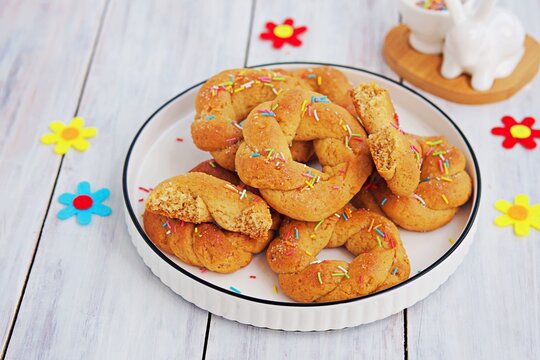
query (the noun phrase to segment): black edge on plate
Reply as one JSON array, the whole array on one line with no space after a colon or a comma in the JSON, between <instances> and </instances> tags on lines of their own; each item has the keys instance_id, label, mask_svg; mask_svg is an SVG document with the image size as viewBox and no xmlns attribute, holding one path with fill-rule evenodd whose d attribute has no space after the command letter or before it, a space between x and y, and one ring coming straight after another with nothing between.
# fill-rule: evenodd
<instances>
[{"instance_id":1,"label":"black edge on plate","mask_svg":"<svg viewBox=\"0 0 540 360\"><path fill-rule=\"evenodd\" d=\"M471 228L477 215L479 207L481 195L481 183L480 170L478 162L474 152L468 140L460 129L449 116L430 100L415 90L394 80L383 75L366 70L350 66L328 63L294 61L292 62L279 62L256 65L249 67L256 68L269 66L292 65L304 65L329 66L349 69L362 72L384 79L404 88L418 96L436 109L453 125L464 141L471 155L477 176L476 183L477 190L473 209L468 221L462 233L455 243L446 253L430 266L403 282L381 291L361 297L339 301L320 303L300 303L275 301L257 298L238 293L222 288L196 276L183 269L171 260L156 247L148 237L139 223L138 219L129 201L127 185L127 172L131 153L138 138L144 129L153 118L156 115L169 104L189 91L205 83L206 80L198 83L188 88L169 100L156 110L144 123L135 136L131 144L127 153L123 168L122 183L123 197L130 216L139 233L154 252L172 267L194 280L220 292L246 300L272 305L282 306L303 307L315 307L335 305L358 301L383 294L405 285L426 274L436 267L452 254L457 247L461 244Z\"/></svg>"}]
</instances>

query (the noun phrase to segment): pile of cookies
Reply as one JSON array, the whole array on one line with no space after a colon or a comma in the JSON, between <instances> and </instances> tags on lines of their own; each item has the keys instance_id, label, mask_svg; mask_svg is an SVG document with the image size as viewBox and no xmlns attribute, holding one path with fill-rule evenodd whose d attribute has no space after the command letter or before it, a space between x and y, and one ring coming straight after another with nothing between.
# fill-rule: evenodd
<instances>
[{"instance_id":1,"label":"pile of cookies","mask_svg":"<svg viewBox=\"0 0 540 360\"><path fill-rule=\"evenodd\" d=\"M163 181L150 193L145 205L144 226L149 237L162 251L176 256L185 263L221 273L233 272L249 264L254 254L266 251L267 265L277 274L282 291L293 300L301 302L326 302L360 297L392 286L407 279L410 273L409 261L397 226L414 231L431 231L448 223L472 195L472 182L465 169L465 156L442 136L424 137L403 132L387 90L374 84L361 84L353 88L343 73L331 66L292 71L256 69L237 69L224 71L209 79L200 89L195 104L196 114L191 129L195 145L211 154L214 159L200 164L189 172ZM324 249L343 246L356 257L350 263L339 260L318 260L317 255Z\"/></svg>"}]
</instances>

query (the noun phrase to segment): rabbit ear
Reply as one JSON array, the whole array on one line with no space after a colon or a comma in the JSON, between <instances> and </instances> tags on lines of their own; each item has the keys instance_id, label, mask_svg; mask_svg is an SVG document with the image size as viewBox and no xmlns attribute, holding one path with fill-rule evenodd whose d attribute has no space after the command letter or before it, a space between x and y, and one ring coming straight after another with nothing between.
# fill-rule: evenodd
<instances>
[{"instance_id":1,"label":"rabbit ear","mask_svg":"<svg viewBox=\"0 0 540 360\"><path fill-rule=\"evenodd\" d=\"M457 24L463 22L466 18L461 0L446 0L446 4L450 13L452 19L454 24Z\"/></svg>"},{"instance_id":2,"label":"rabbit ear","mask_svg":"<svg viewBox=\"0 0 540 360\"><path fill-rule=\"evenodd\" d=\"M476 19L483 20L489 17L489 16L493 10L496 1L494 0L481 0L479 5L478 6L476 11L473 16Z\"/></svg>"}]
</instances>

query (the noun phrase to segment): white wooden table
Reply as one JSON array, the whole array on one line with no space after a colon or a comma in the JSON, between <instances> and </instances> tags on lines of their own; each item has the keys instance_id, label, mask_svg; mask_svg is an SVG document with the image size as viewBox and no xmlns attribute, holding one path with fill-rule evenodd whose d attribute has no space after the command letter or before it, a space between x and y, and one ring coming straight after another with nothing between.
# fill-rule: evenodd
<instances>
[{"instance_id":1,"label":"white wooden table","mask_svg":"<svg viewBox=\"0 0 540 360\"><path fill-rule=\"evenodd\" d=\"M528 194L532 202L540 203L540 150L502 149L502 139L489 133L507 113L519 120L529 115L540 119L540 81L538 77L516 96L502 103L479 106L461 106L427 95L452 116L472 143L481 164L484 189L477 237L465 262L439 290L425 300L392 317L365 326L323 333L289 333L249 327L214 316L188 303L168 289L145 266L129 240L124 221L120 184L122 164L128 145L138 128L159 105L185 88L223 69L279 61L303 60L337 63L364 68L398 79L382 60L381 47L385 33L399 22L396 0L347 1L231 0L183 1L109 0L1 0L0 11L0 351L4 359L163 359L370 358L413 359L531 359L540 357L540 232L532 231L527 238L516 238L510 228L496 228L492 222L498 214L493 205L498 198L511 201L518 192ZM94 187L109 187L113 193L107 203L114 209L110 218L94 218L89 228L56 219L59 193L72 191L81 180L89 180ZM52 149L38 142L52 120L68 121L77 113L100 130L87 153L70 152L64 157L53 155ZM298 25L308 25L301 48L286 46L278 51L258 38L266 21L279 22L292 16ZM519 16L530 34L540 39L539 0L504 1Z\"/></svg>"}]
</instances>

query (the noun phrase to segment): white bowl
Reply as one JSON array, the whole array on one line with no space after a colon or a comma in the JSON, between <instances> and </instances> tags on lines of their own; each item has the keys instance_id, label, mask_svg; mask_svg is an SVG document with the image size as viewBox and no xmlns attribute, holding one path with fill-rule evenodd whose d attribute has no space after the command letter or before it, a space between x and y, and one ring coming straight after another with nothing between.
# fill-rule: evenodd
<instances>
[{"instance_id":1,"label":"white bowl","mask_svg":"<svg viewBox=\"0 0 540 360\"><path fill-rule=\"evenodd\" d=\"M410 45L417 51L427 54L438 54L442 53L445 36L450 29L452 24L448 10L429 10L417 5L418 0L400 0L399 7L399 11L402 16L402 22L406 24L411 30L409 41ZM466 2L466 11L469 9L468 5L471 1Z\"/></svg>"},{"instance_id":2,"label":"white bowl","mask_svg":"<svg viewBox=\"0 0 540 360\"><path fill-rule=\"evenodd\" d=\"M364 70L332 64L343 71L353 83L375 81L389 90L404 128L413 133L428 135L443 135L464 153L467 160L467 169L473 179L474 189L472 200L460 210L451 223L431 233L418 233L401 230L401 236L411 262L411 279L386 290L357 299L328 303L301 304L293 302L280 292L273 292L278 277L270 271L263 254L257 255L248 266L232 274L225 275L206 271L184 264L174 257L162 253L147 237L142 226L141 215L144 210L144 202L138 201L146 195L139 187L151 187L168 177L186 172L201 161L210 158L208 153L198 150L191 141L190 126L194 113L194 101L201 83L192 86L164 104L147 120L136 135L126 156L123 174L123 192L126 209L126 221L132 240L144 262L161 281L188 301L217 315L244 323L269 328L302 331L336 329L367 323L392 315L426 297L444 282L453 273L468 251L476 229L476 219L480 197L480 177L478 163L470 145L462 133L449 117L431 102L413 90L385 77ZM342 259L351 260L351 256L345 249L322 250L320 259ZM267 68L296 68L330 64L306 63L275 63L262 65ZM183 142L176 141L176 137L183 137ZM241 294L234 292L231 287L240 290ZM449 238L455 239L455 243L450 245Z\"/></svg>"}]
</instances>

